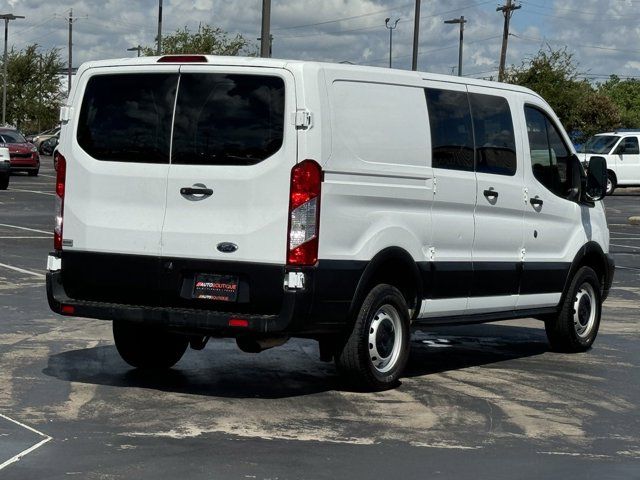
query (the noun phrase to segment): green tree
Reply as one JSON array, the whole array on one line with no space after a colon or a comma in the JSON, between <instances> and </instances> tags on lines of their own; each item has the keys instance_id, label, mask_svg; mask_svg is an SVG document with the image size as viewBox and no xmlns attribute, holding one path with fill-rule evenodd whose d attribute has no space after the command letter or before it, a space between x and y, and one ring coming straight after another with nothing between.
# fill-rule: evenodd
<instances>
[{"instance_id":1,"label":"green tree","mask_svg":"<svg viewBox=\"0 0 640 480\"><path fill-rule=\"evenodd\" d=\"M58 48L40 53L38 45L33 44L22 50L16 50L12 48L8 56L7 67L7 123L15 126L25 132L34 132L53 127L57 124L60 105L64 96L62 90L60 70L63 66Z\"/></svg>"},{"instance_id":2,"label":"green tree","mask_svg":"<svg viewBox=\"0 0 640 480\"><path fill-rule=\"evenodd\" d=\"M513 66L507 71L506 82L527 87L539 94L547 101L558 115L567 131L572 135L574 141L582 142L595 133L620 127L620 112L618 106L609 98L598 91L587 81L579 79L578 67L574 61L573 54L569 53L566 48L558 50L548 49L542 49L533 57L522 62L521 66Z\"/></svg>"},{"instance_id":3,"label":"green tree","mask_svg":"<svg viewBox=\"0 0 640 480\"><path fill-rule=\"evenodd\" d=\"M625 128L640 128L640 80L634 79L621 80L618 76L612 75L607 82L598 85L598 91L602 94L606 96L619 108L621 116L621 126Z\"/></svg>"},{"instance_id":4,"label":"green tree","mask_svg":"<svg viewBox=\"0 0 640 480\"><path fill-rule=\"evenodd\" d=\"M183 29L179 29L174 33L162 37L162 54L198 54L227 55L231 56L245 54L250 55L255 54L257 50L255 46L239 33L233 37L219 27L213 27L209 25L201 24L196 32L191 32L186 25ZM143 50L143 54L149 56L156 55L156 47L147 46Z\"/></svg>"}]
</instances>

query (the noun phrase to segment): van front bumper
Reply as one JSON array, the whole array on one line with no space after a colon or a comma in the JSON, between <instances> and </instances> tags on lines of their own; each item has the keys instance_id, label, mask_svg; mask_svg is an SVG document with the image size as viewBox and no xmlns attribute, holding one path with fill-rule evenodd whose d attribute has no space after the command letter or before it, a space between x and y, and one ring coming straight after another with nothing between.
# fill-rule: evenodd
<instances>
[{"instance_id":1,"label":"van front bumper","mask_svg":"<svg viewBox=\"0 0 640 480\"><path fill-rule=\"evenodd\" d=\"M291 291L284 294L281 311L277 314L267 315L225 312L191 308L122 304L73 299L68 296L62 283L61 271L49 271L46 278L47 295L50 308L56 313L67 316L82 317L107 320L124 320L148 324L168 329L173 329L189 332L231 337L249 333L257 334L278 333L295 333L300 330L304 330L300 324L293 320L304 318L309 306L306 292Z\"/></svg>"}]
</instances>

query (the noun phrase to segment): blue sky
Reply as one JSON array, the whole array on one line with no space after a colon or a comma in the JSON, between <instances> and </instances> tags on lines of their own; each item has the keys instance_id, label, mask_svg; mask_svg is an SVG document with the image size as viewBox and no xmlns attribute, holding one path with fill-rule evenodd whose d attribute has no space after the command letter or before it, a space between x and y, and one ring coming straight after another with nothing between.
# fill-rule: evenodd
<instances>
[{"instance_id":1,"label":"blue sky","mask_svg":"<svg viewBox=\"0 0 640 480\"><path fill-rule=\"evenodd\" d=\"M384 67L388 64L388 32L383 24L386 17L402 19L394 33L394 67L410 68L414 4L413 0L273 0L272 23L274 38L274 56L284 58L350 62ZM507 64L516 64L533 55L548 42L554 48L566 47L575 57L581 71L592 80L603 80L611 73L626 76L640 77L640 0L522 0L515 3L523 5L513 16ZM125 49L139 44L152 45L156 32L157 0L0 0L0 11L24 15L28 18L11 23L10 43L20 48L33 41L45 48L60 48L63 58L67 55L67 26L65 17L71 7L79 17L74 29L74 64L90 60L136 55ZM470 76L487 77L496 76L502 33L502 15L495 10L504 0L452 0L446 1L422 0L419 69L440 73L451 73L457 64L458 26L443 24L444 20L464 15L467 20L464 49L464 73ZM261 0L164 0L164 33L185 25L194 30L201 21L219 26L233 34L240 33L253 41L260 35Z\"/></svg>"}]
</instances>

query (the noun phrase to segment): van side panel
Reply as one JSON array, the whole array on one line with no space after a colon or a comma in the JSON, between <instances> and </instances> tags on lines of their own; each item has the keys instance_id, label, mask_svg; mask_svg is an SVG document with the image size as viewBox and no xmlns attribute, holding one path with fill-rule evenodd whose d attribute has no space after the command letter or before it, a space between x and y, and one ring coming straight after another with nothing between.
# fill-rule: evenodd
<instances>
[{"instance_id":1,"label":"van side panel","mask_svg":"<svg viewBox=\"0 0 640 480\"><path fill-rule=\"evenodd\" d=\"M331 123L333 138L331 154L325 168L320 225L320 258L336 260L369 260L386 247L399 247L407 251L417 261L425 260L431 236L430 213L433 191L432 174L426 160L429 148L427 115L423 90L418 87L369 82L356 78L341 78L328 74Z\"/></svg>"}]
</instances>

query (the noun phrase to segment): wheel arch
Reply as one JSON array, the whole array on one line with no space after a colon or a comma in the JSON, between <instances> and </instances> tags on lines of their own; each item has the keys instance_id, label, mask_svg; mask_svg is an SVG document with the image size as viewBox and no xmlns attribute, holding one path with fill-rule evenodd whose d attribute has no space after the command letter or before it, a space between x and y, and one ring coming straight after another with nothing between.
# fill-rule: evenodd
<instances>
[{"instance_id":1,"label":"wheel arch","mask_svg":"<svg viewBox=\"0 0 640 480\"><path fill-rule=\"evenodd\" d=\"M609 271L607 257L602 248L597 242L591 241L581 247L575 256L572 262L566 279L560 304L564 301L569 287L574 276L579 269L584 266L588 266L594 270L600 282L601 292L602 293L609 281Z\"/></svg>"},{"instance_id":2,"label":"wheel arch","mask_svg":"<svg viewBox=\"0 0 640 480\"><path fill-rule=\"evenodd\" d=\"M377 253L367 265L358 282L355 293L349 309L350 319L356 313L360 305L368 293L376 284L387 283L399 289L411 309L413 309L412 320L416 317L420 309L422 298L422 280L417 263L407 251L399 247L388 247Z\"/></svg>"}]
</instances>

